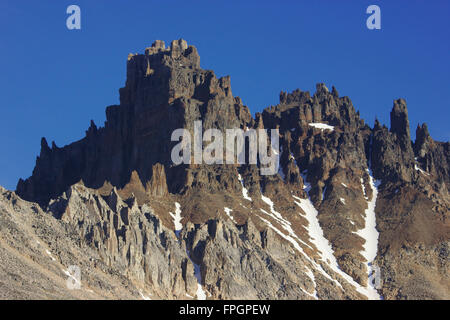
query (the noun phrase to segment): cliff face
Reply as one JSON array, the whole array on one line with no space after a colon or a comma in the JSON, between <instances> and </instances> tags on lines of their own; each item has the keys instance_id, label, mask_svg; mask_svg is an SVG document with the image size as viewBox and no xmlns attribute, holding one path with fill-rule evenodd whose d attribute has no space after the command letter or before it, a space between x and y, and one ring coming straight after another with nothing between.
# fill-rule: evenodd
<instances>
[{"instance_id":1,"label":"cliff face","mask_svg":"<svg viewBox=\"0 0 450 320\"><path fill-rule=\"evenodd\" d=\"M449 225L449 144L432 140L425 124L417 128L415 143L411 141L407 107L404 99L394 100L390 130L376 121L373 129L363 122L348 97L340 97L335 87L331 91L319 83L314 94L297 90L290 93L280 92L280 103L252 116L240 98L232 95L229 77L217 78L212 71L201 69L197 49L178 39L167 49L162 41L157 41L142 54L128 55L126 86L120 90L120 105L107 107L105 127L98 128L92 121L84 139L61 148L42 139L41 150L32 177L18 182L16 194L23 199L36 203L59 224L70 227L84 245L98 255L100 260L126 278L161 298L180 298L202 294L203 289L211 298L358 299L383 297L390 299L449 297L448 259ZM280 130L279 172L275 175L260 175L259 165L173 165L171 151L176 142L171 142L171 133L178 128L186 128L192 132L195 120L202 120L203 129L262 128ZM380 283L375 288L369 278L376 270Z\"/></svg>"},{"instance_id":2,"label":"cliff face","mask_svg":"<svg viewBox=\"0 0 450 320\"><path fill-rule=\"evenodd\" d=\"M195 47L187 45L184 40L172 41L170 48L165 49L163 42L158 41L145 50L145 54L129 55L127 65L127 79L125 87L120 89L120 105L109 106L106 111L106 122L104 127L98 129L92 121L85 138L60 149L54 143L50 149L44 138L41 144L42 148L32 177L24 181L20 180L16 191L25 199L35 201L45 206L50 199L59 195L72 185L82 180L85 185L98 189L107 181L118 187L123 187L130 179L132 172L136 171L145 186L159 172L154 172L154 164L160 164L164 170L168 190L174 193L180 192L186 185L188 172L185 167L173 167L170 155L175 142L171 142L171 133L178 128L185 128L193 130L194 120L202 120L204 128L214 127L219 129L244 127L251 119L248 108L243 106L240 99L232 97L229 76L217 79L212 71L200 69L200 59Z\"/></svg>"}]
</instances>

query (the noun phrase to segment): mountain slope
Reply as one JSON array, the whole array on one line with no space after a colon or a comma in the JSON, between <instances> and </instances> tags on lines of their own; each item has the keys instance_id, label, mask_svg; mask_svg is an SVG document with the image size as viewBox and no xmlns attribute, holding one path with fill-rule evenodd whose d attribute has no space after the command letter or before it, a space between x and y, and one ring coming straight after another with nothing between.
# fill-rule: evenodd
<instances>
[{"instance_id":1,"label":"mountain slope","mask_svg":"<svg viewBox=\"0 0 450 320\"><path fill-rule=\"evenodd\" d=\"M390 129L377 122L372 129L362 120L348 97L340 97L335 87L330 92L324 84L318 84L314 95L298 90L280 93L280 103L252 116L240 98L232 95L229 76L217 79L212 71L200 69L200 58L195 47L177 39L167 49L162 41L157 41L142 54L128 55L126 86L120 90L120 105L107 107L105 126L99 128L92 122L83 139L61 148L42 139L41 150L31 177L18 183L16 194L3 190L1 202L7 222L22 212L10 203L23 204L26 219L37 219L34 212L39 212L36 230L55 224L61 229L46 245L54 244L55 239L74 238L79 250L88 250L111 270L100 273L102 277L116 276L130 283L130 288L119 293L125 297L136 297L136 290L156 298L180 299L198 296L216 299L362 299L372 298L399 299L441 299L449 297L448 258L449 230L449 142L436 142L430 137L425 123L417 128L416 142L411 141L406 101L402 99L394 100ZM215 128L223 132L228 128L255 129L278 129L280 142L278 175L261 175L258 164L225 165L187 164L175 165L171 159L173 129L184 128L192 131L196 120L202 120L203 129ZM74 254L74 265L86 259L83 254ZM106 298L120 297L110 295L105 289L98 294ZM93 263L83 262L88 270L97 270ZM57 245L63 253L71 244Z\"/></svg>"}]
</instances>

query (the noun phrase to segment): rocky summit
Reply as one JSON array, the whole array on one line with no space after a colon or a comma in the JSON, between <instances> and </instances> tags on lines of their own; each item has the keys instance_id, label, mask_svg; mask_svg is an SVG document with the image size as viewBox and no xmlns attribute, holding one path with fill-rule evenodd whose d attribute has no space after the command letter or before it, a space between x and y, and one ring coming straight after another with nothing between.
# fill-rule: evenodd
<instances>
[{"instance_id":1,"label":"rocky summit","mask_svg":"<svg viewBox=\"0 0 450 320\"><path fill-rule=\"evenodd\" d=\"M126 84L120 91L120 104L107 107L105 125L99 128L92 121L83 139L63 147L41 140L41 150L32 174L28 179L18 181L16 192L0 189L0 298L37 299L450 299L449 259L450 143L432 140L426 124L417 126L415 142L411 138L406 100L400 99L393 101L389 128L376 120L373 128L366 124L348 97L341 97L336 89L318 83L314 95L306 91L281 92L278 105L268 107L254 117L239 97L233 96L229 76L217 78L213 71L201 69L198 49L181 39L173 41L168 48L159 39L142 54L128 55ZM279 129L278 174L262 175L258 164L173 164L170 152L178 142L171 140L172 132L180 127L193 131L194 121L202 121L203 129ZM71 271L80 270L77 278Z\"/></svg>"}]
</instances>

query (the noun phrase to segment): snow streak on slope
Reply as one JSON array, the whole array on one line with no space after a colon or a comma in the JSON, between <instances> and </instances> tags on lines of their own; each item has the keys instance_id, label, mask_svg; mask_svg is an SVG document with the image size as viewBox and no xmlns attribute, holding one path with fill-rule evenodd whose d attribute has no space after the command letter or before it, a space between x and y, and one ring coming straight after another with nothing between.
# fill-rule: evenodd
<instances>
[{"instance_id":1,"label":"snow streak on slope","mask_svg":"<svg viewBox=\"0 0 450 320\"><path fill-rule=\"evenodd\" d=\"M264 222L273 230L279 235L283 238L291 243L294 247L297 250L314 265L315 265L314 261L311 260L305 253L296 240L292 237L283 233L277 228L269 221L259 216L260 219ZM308 295L312 296L318 300L316 288L317 287L314 275L312 271L305 266L307 269L306 273L313 283L314 285L314 291L312 294L307 292L306 290L301 290L304 292ZM330 276L326 274L327 277L332 280ZM324 272L323 269L322 272Z\"/></svg>"},{"instance_id":2,"label":"snow streak on slope","mask_svg":"<svg viewBox=\"0 0 450 320\"><path fill-rule=\"evenodd\" d=\"M312 243L316 246L316 248L320 251L322 260L328 264L332 263L335 258L331 246L326 238L324 237L322 229L317 218L318 213L312 203L309 199L302 199L298 197L292 196L299 201L294 201L305 213L305 217L308 222L308 227L306 227Z\"/></svg>"},{"instance_id":3,"label":"snow streak on slope","mask_svg":"<svg viewBox=\"0 0 450 320\"><path fill-rule=\"evenodd\" d=\"M368 203L368 207L365 211L365 224L364 228L354 232L365 240L362 251L360 251L361 255L367 260L366 265L368 272L368 283L367 290L369 299L375 299L379 300L381 298L377 291L373 282L374 273L373 262L377 254L378 246L378 240L379 234L376 228L376 218L375 209L378 192L378 188L379 182L375 182L370 171L369 174L369 184L372 190L372 199ZM364 193L365 192L364 185L362 184Z\"/></svg>"},{"instance_id":4,"label":"snow streak on slope","mask_svg":"<svg viewBox=\"0 0 450 320\"><path fill-rule=\"evenodd\" d=\"M56 261L56 260L53 256L50 251L46 249L47 250L45 250L47 254L51 259L52 261Z\"/></svg>"},{"instance_id":5,"label":"snow streak on slope","mask_svg":"<svg viewBox=\"0 0 450 320\"><path fill-rule=\"evenodd\" d=\"M74 285L79 287L80 288L81 288L81 284L80 279L70 272L70 268L66 270L65 269L61 269L61 271L73 281Z\"/></svg>"},{"instance_id":6,"label":"snow streak on slope","mask_svg":"<svg viewBox=\"0 0 450 320\"><path fill-rule=\"evenodd\" d=\"M316 287L317 289L317 283L316 285L315 277L313 273L309 268L307 274L309 276L312 281L314 285L314 290L312 294L308 293L307 294L315 298L316 299L318 299L317 292Z\"/></svg>"},{"instance_id":7,"label":"snow streak on slope","mask_svg":"<svg viewBox=\"0 0 450 320\"><path fill-rule=\"evenodd\" d=\"M302 247L298 244L300 243L312 249L309 245L300 239L295 233L291 227L291 223L287 220L282 217L281 214L274 209L274 205L270 198L266 197L261 193L263 201L269 205L270 209L270 213L263 209L259 209L264 213L268 215L280 224L288 233L287 235L274 226L271 222L259 216L259 218L265 222L269 227L282 237L288 241L293 244L294 248L302 254L323 276L336 283L337 286L343 289L341 284L336 280L331 277L325 270L305 253ZM315 279L311 271L308 275L316 287Z\"/></svg>"},{"instance_id":8,"label":"snow streak on slope","mask_svg":"<svg viewBox=\"0 0 450 320\"><path fill-rule=\"evenodd\" d=\"M200 266L196 264L190 259L190 255L188 249L187 251L187 255L193 264L194 266L194 274L197 279L198 285L196 295L197 293L197 299L200 300L206 300L206 294L202 287L201 283L201 279ZM171 211L169 213L174 220L175 230L175 232L177 236L178 237L183 227L181 223L181 205L177 202L175 202L176 209L174 215Z\"/></svg>"},{"instance_id":9,"label":"snow streak on slope","mask_svg":"<svg viewBox=\"0 0 450 320\"><path fill-rule=\"evenodd\" d=\"M284 219L280 213L274 210L274 205L270 198L266 197L263 195L261 195L262 200L267 204L270 206L270 213L263 209L260 209L262 212L268 215L278 222L283 228L285 230L288 232L289 236L293 238L304 245L310 248L310 249L314 249L313 248L299 238L291 227L291 223L288 220Z\"/></svg>"},{"instance_id":10,"label":"snow streak on slope","mask_svg":"<svg viewBox=\"0 0 450 320\"><path fill-rule=\"evenodd\" d=\"M242 186L242 194L244 198L250 201L252 201L252 200L248 195L248 190L245 188L242 177L239 173L238 176L238 178Z\"/></svg>"},{"instance_id":11,"label":"snow streak on slope","mask_svg":"<svg viewBox=\"0 0 450 320\"><path fill-rule=\"evenodd\" d=\"M344 278L348 282L355 287L358 292L370 298L370 291L359 284L350 276L341 270L339 267L330 243L324 236L323 230L320 225L318 218L318 213L309 197L307 199L303 199L293 196L298 201L294 201L305 213L305 218L307 219L309 224L307 228L309 234L312 242L320 252L321 260L325 262L332 270ZM306 182L306 175L302 174L305 187L304 188L307 193L311 188L310 184Z\"/></svg>"}]
</instances>

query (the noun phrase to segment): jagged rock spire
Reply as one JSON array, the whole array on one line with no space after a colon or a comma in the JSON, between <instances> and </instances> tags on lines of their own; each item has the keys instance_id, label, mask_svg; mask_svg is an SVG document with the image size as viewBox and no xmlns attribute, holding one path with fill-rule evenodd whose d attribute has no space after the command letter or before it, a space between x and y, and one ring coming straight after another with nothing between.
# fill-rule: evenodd
<instances>
[{"instance_id":1,"label":"jagged rock spire","mask_svg":"<svg viewBox=\"0 0 450 320\"><path fill-rule=\"evenodd\" d=\"M47 141L45 137L42 137L41 140L41 150L40 154L41 158L44 154L46 154L51 151L51 150L48 145Z\"/></svg>"},{"instance_id":2,"label":"jagged rock spire","mask_svg":"<svg viewBox=\"0 0 450 320\"><path fill-rule=\"evenodd\" d=\"M427 124L423 123L421 127L418 123L418 125L416 131L416 138L415 142L414 147L416 154L420 153L420 150L423 150L425 145L426 144L430 141L432 140L428 130ZM419 156L424 157L424 153Z\"/></svg>"},{"instance_id":3,"label":"jagged rock spire","mask_svg":"<svg viewBox=\"0 0 450 320\"><path fill-rule=\"evenodd\" d=\"M410 140L410 129L409 125L408 112L406 102L404 99L401 98L394 101L394 105L392 110L390 114L391 127L390 131L397 134L398 137L403 137L407 140Z\"/></svg>"}]
</instances>

